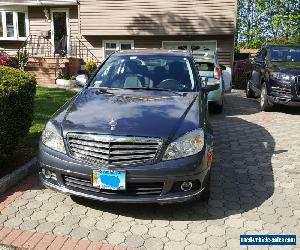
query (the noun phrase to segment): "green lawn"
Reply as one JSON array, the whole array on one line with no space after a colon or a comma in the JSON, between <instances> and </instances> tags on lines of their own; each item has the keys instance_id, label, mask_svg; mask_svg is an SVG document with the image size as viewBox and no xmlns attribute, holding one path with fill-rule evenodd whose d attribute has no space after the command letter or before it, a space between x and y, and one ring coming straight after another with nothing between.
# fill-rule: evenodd
<instances>
[{"instance_id":1,"label":"green lawn","mask_svg":"<svg viewBox=\"0 0 300 250\"><path fill-rule=\"evenodd\" d=\"M37 87L37 91L35 99L34 115L34 119L28 135L21 140L14 157L15 161L11 163L13 168L21 165L25 163L35 156L37 151L38 143L40 137L44 127L46 123L53 114L66 102L77 93L75 91L55 88Z\"/></svg>"}]
</instances>

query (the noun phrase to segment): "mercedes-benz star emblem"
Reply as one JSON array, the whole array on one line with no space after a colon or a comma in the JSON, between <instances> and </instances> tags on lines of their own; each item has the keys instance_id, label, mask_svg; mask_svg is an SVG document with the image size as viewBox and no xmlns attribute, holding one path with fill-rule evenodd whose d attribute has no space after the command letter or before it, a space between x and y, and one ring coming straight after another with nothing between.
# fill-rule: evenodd
<instances>
[{"instance_id":1,"label":"mercedes-benz star emblem","mask_svg":"<svg viewBox=\"0 0 300 250\"><path fill-rule=\"evenodd\" d=\"M117 124L117 120L116 122L113 118L109 123L109 124L111 127L111 129L112 131L116 129Z\"/></svg>"}]
</instances>

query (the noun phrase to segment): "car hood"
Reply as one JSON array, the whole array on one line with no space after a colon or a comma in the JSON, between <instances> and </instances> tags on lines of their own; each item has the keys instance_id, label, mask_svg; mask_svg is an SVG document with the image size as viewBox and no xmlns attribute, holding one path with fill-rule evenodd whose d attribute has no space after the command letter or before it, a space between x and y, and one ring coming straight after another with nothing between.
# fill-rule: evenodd
<instances>
[{"instance_id":1,"label":"car hood","mask_svg":"<svg viewBox=\"0 0 300 250\"><path fill-rule=\"evenodd\" d=\"M123 90L113 91L113 94L104 94L96 89L85 89L67 105L61 109L54 119L56 124L60 124L65 137L68 132L76 132L105 134L135 136L144 136L164 138L176 137L188 131L199 128L199 108L198 95L194 93L190 93L185 96L181 96L167 92L136 90ZM110 125L115 122L115 129Z\"/></svg>"},{"instance_id":2,"label":"car hood","mask_svg":"<svg viewBox=\"0 0 300 250\"><path fill-rule=\"evenodd\" d=\"M288 73L293 74L295 75L300 74L300 62L273 62L271 66L271 68L275 71L281 71L283 73Z\"/></svg>"}]
</instances>

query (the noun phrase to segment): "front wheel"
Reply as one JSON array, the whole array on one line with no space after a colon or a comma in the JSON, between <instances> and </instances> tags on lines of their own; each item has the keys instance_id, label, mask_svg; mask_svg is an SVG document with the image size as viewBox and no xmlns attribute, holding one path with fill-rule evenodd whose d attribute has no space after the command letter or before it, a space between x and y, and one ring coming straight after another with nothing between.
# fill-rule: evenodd
<instances>
[{"instance_id":1,"label":"front wheel","mask_svg":"<svg viewBox=\"0 0 300 250\"><path fill-rule=\"evenodd\" d=\"M266 112L271 111L273 107L273 103L272 103L268 100L266 84L264 83L262 86L260 100L260 105L261 111L265 111Z\"/></svg>"},{"instance_id":2,"label":"front wheel","mask_svg":"<svg viewBox=\"0 0 300 250\"><path fill-rule=\"evenodd\" d=\"M246 90L246 97L249 98L254 98L255 97L255 93L254 92L251 88L250 83L250 81L247 81Z\"/></svg>"},{"instance_id":3,"label":"front wheel","mask_svg":"<svg viewBox=\"0 0 300 250\"><path fill-rule=\"evenodd\" d=\"M212 103L209 104L209 109L210 113L215 114L221 114L223 111L223 102L222 100L222 104Z\"/></svg>"}]
</instances>

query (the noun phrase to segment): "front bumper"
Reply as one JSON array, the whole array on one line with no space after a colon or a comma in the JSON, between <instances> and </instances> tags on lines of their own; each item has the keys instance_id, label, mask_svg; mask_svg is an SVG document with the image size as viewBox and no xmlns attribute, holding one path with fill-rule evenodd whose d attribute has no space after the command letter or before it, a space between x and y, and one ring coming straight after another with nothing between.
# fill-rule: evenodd
<instances>
[{"instance_id":1,"label":"front bumper","mask_svg":"<svg viewBox=\"0 0 300 250\"><path fill-rule=\"evenodd\" d=\"M282 105L293 106L300 107L300 99L298 100L295 99L288 96L284 96L285 95L281 96L268 96L269 101L273 103Z\"/></svg>"},{"instance_id":2,"label":"front bumper","mask_svg":"<svg viewBox=\"0 0 300 250\"><path fill-rule=\"evenodd\" d=\"M157 163L149 165L143 165L127 166L123 168L126 172L126 180L127 184L136 185L141 185L151 186L152 182L156 184L161 183L161 191L156 194L130 194L126 191L117 193L113 192L108 193L104 190L101 190L92 186L92 173L93 169L103 169L99 166L92 166L86 163L74 159L66 155L59 153L48 148L41 144L38 158L39 174L40 179L45 187L67 194L105 202L140 203L163 203L182 202L194 199L200 196L206 188L210 170L207 164L207 153L209 148L194 156L181 159ZM185 192L177 189L181 182L190 180L198 184L193 189ZM46 178L41 172L42 167L55 173L56 179ZM68 178L72 178L77 184L69 185ZM113 167L102 167L105 169L113 169ZM122 169L119 167L118 170Z\"/></svg>"},{"instance_id":3,"label":"front bumper","mask_svg":"<svg viewBox=\"0 0 300 250\"><path fill-rule=\"evenodd\" d=\"M275 80L270 79L270 86L268 90L268 100L273 103L278 104L290 106L300 106L300 97L299 93L298 88L295 83L287 83L283 81Z\"/></svg>"},{"instance_id":4,"label":"front bumper","mask_svg":"<svg viewBox=\"0 0 300 250\"><path fill-rule=\"evenodd\" d=\"M184 202L195 199L200 196L203 192L205 188L202 188L196 191L180 194L176 194L160 196L146 197L139 197L135 198L127 196L114 197L94 195L93 193L86 193L66 188L65 186L56 185L44 179L40 176L40 179L43 185L51 190L58 191L65 194L72 195L89 199L96 200L104 202L129 203L158 203L162 204L180 202Z\"/></svg>"},{"instance_id":5,"label":"front bumper","mask_svg":"<svg viewBox=\"0 0 300 250\"><path fill-rule=\"evenodd\" d=\"M289 106L293 106L300 107L300 98L296 98L290 95L281 94L275 93L271 93L271 95L268 95L268 97L269 101L273 103L278 104Z\"/></svg>"}]
</instances>

